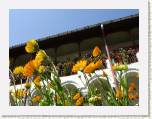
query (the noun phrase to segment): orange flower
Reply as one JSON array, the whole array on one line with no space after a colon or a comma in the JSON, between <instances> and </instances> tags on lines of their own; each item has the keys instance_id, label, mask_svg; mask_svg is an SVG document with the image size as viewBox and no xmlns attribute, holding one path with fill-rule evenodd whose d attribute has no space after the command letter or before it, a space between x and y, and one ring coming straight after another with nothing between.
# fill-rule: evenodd
<instances>
[{"instance_id":1,"label":"orange flower","mask_svg":"<svg viewBox=\"0 0 152 119\"><path fill-rule=\"evenodd\" d=\"M96 63L92 62L87 66L85 67L84 71L85 73L89 73L89 74L93 72L97 69L101 67L102 65L102 60L98 60Z\"/></svg>"},{"instance_id":2,"label":"orange flower","mask_svg":"<svg viewBox=\"0 0 152 119\"><path fill-rule=\"evenodd\" d=\"M130 83L129 87L128 92L133 92L136 88L136 86L134 82Z\"/></svg>"},{"instance_id":3,"label":"orange flower","mask_svg":"<svg viewBox=\"0 0 152 119\"><path fill-rule=\"evenodd\" d=\"M85 67L84 72L85 73L89 73L89 74L93 72L94 72L94 71L96 67L94 63L93 62L91 63L87 66Z\"/></svg>"},{"instance_id":4,"label":"orange flower","mask_svg":"<svg viewBox=\"0 0 152 119\"><path fill-rule=\"evenodd\" d=\"M38 61L40 60L35 60L37 59L33 60L33 64L36 70L37 69L38 70L39 66L40 68L41 62Z\"/></svg>"},{"instance_id":5,"label":"orange flower","mask_svg":"<svg viewBox=\"0 0 152 119\"><path fill-rule=\"evenodd\" d=\"M130 82L130 87L131 87L135 88L136 86L134 82L132 82L131 84Z\"/></svg>"},{"instance_id":6,"label":"orange flower","mask_svg":"<svg viewBox=\"0 0 152 119\"><path fill-rule=\"evenodd\" d=\"M81 106L82 105L84 101L84 97L82 95L76 102L76 106Z\"/></svg>"},{"instance_id":7,"label":"orange flower","mask_svg":"<svg viewBox=\"0 0 152 119\"><path fill-rule=\"evenodd\" d=\"M76 94L73 98L73 100L78 100L76 99L80 98L81 94L79 92L77 93Z\"/></svg>"},{"instance_id":8,"label":"orange flower","mask_svg":"<svg viewBox=\"0 0 152 119\"><path fill-rule=\"evenodd\" d=\"M36 76L38 77L34 78L34 81L33 81L36 87L41 87L40 80L41 82L40 76Z\"/></svg>"},{"instance_id":9,"label":"orange flower","mask_svg":"<svg viewBox=\"0 0 152 119\"><path fill-rule=\"evenodd\" d=\"M23 71L23 75L27 77L31 77L36 70L40 65L40 63L36 60L32 60L28 62L24 67Z\"/></svg>"},{"instance_id":10,"label":"orange flower","mask_svg":"<svg viewBox=\"0 0 152 119\"><path fill-rule=\"evenodd\" d=\"M128 92L129 93L133 92L135 90L131 87L129 87Z\"/></svg>"},{"instance_id":11,"label":"orange flower","mask_svg":"<svg viewBox=\"0 0 152 119\"><path fill-rule=\"evenodd\" d=\"M35 69L34 64L33 66L33 61L29 61L24 67L23 75L29 77L31 77L32 76Z\"/></svg>"},{"instance_id":12,"label":"orange flower","mask_svg":"<svg viewBox=\"0 0 152 119\"><path fill-rule=\"evenodd\" d=\"M96 46L93 51L92 55L94 56L92 57L96 57L101 53L101 49L100 51L99 47Z\"/></svg>"},{"instance_id":13,"label":"orange flower","mask_svg":"<svg viewBox=\"0 0 152 119\"><path fill-rule=\"evenodd\" d=\"M95 64L95 68L97 69L101 67L102 65L102 60L98 60Z\"/></svg>"},{"instance_id":14,"label":"orange flower","mask_svg":"<svg viewBox=\"0 0 152 119\"><path fill-rule=\"evenodd\" d=\"M41 98L41 96L35 96L32 100L33 103L37 103L40 102Z\"/></svg>"}]
</instances>

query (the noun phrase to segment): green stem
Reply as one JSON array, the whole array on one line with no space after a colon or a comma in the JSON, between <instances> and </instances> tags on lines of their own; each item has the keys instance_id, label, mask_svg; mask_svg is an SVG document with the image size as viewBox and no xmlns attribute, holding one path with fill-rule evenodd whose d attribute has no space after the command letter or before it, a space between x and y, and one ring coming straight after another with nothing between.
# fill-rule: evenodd
<instances>
[{"instance_id":1,"label":"green stem","mask_svg":"<svg viewBox=\"0 0 152 119\"><path fill-rule=\"evenodd\" d=\"M11 70L9 70L13 79L12 78L13 84L13 85L15 93L15 105L19 105L17 103L17 92L15 83L15 79Z\"/></svg>"},{"instance_id":2,"label":"green stem","mask_svg":"<svg viewBox=\"0 0 152 119\"><path fill-rule=\"evenodd\" d=\"M84 72L83 73L83 74L86 80L86 84L88 88L89 92L90 91L92 97L93 93L89 85L89 80Z\"/></svg>"}]
</instances>

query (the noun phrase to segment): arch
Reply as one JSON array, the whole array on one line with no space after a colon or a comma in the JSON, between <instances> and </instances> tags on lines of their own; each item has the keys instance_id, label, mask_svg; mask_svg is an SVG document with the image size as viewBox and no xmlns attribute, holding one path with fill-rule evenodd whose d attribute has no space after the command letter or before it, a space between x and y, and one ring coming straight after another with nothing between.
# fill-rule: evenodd
<instances>
[{"instance_id":1,"label":"arch","mask_svg":"<svg viewBox=\"0 0 152 119\"><path fill-rule=\"evenodd\" d=\"M105 78L101 76L97 77L98 76L94 76L89 82L89 88L90 86L91 90L96 91L94 92L98 95L99 93L99 95L103 94L104 90L107 89L108 84L109 85L106 79L107 78Z\"/></svg>"},{"instance_id":2,"label":"arch","mask_svg":"<svg viewBox=\"0 0 152 119\"><path fill-rule=\"evenodd\" d=\"M128 86L130 86L131 83L135 83L135 91L139 96L139 71L135 69L132 69L123 74L124 76L128 76L127 77ZM139 99L138 98L134 100L133 101L133 105L139 104Z\"/></svg>"},{"instance_id":3,"label":"arch","mask_svg":"<svg viewBox=\"0 0 152 119\"><path fill-rule=\"evenodd\" d=\"M37 96L41 96L41 95L37 90L33 89L31 92L31 97L34 98L32 97L39 95ZM33 103L33 106L39 106L39 104L37 103ZM28 98L27 100L27 104L29 104L30 103Z\"/></svg>"},{"instance_id":4,"label":"arch","mask_svg":"<svg viewBox=\"0 0 152 119\"><path fill-rule=\"evenodd\" d=\"M67 81L63 83L60 85L64 86L68 84L74 85L75 87L80 88L79 84L73 81Z\"/></svg>"},{"instance_id":5,"label":"arch","mask_svg":"<svg viewBox=\"0 0 152 119\"><path fill-rule=\"evenodd\" d=\"M98 79L96 78L99 78L105 80L106 80L106 78L101 76L102 75L96 75L98 76L94 76L89 79L89 84L96 80Z\"/></svg>"},{"instance_id":6,"label":"arch","mask_svg":"<svg viewBox=\"0 0 152 119\"><path fill-rule=\"evenodd\" d=\"M62 85L64 89L65 93L68 93L68 96L73 97L76 93L79 89L80 91L80 86L76 83L72 81L66 81L68 82L64 82Z\"/></svg>"},{"instance_id":7,"label":"arch","mask_svg":"<svg viewBox=\"0 0 152 119\"><path fill-rule=\"evenodd\" d=\"M128 84L129 84L133 82L136 84L136 89L138 93L139 91L139 70L135 69L131 69L129 70L123 74L123 76L127 76L127 78L128 82L127 80Z\"/></svg>"}]
</instances>

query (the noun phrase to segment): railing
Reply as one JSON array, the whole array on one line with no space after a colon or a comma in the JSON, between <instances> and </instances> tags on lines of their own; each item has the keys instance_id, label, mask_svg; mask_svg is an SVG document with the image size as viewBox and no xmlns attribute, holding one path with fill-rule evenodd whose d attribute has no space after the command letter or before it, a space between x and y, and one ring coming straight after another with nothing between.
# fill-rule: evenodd
<instances>
[{"instance_id":1,"label":"railing","mask_svg":"<svg viewBox=\"0 0 152 119\"><path fill-rule=\"evenodd\" d=\"M138 62L137 53L138 55L138 48L119 48L121 49L111 51L110 54L112 62L112 64L117 63L121 63L125 64L123 63L129 64L133 63ZM69 62L59 63L56 65L58 72L60 76L68 76L74 74L72 73L72 69L73 65L77 62L73 61L67 61ZM109 68L109 63L107 58L106 55L104 59L102 59L103 63L103 69L108 68ZM87 53L86 57L85 55L83 59L87 59L87 57L91 57L91 53L90 56L87 52L86 55Z\"/></svg>"}]
</instances>

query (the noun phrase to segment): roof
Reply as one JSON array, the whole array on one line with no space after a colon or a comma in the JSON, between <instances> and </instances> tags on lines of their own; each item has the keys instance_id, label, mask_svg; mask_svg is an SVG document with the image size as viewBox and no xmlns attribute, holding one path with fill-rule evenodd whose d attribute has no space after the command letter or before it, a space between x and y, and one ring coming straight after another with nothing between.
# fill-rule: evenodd
<instances>
[{"instance_id":1,"label":"roof","mask_svg":"<svg viewBox=\"0 0 152 119\"><path fill-rule=\"evenodd\" d=\"M139 15L137 14L135 15L133 15L117 19L104 22L99 23L92 25L87 26L82 28L77 29L65 32L50 36L39 39L37 39L38 42L41 49L45 49L58 47L59 46L63 44L78 42L79 42L85 39L93 37L102 37L101 28L101 24L103 24L104 28L105 34L107 34L120 31L126 31L131 29L135 27L139 27ZM23 54L26 54L25 49L25 43L17 45L16 45L9 48L9 56L11 57L15 57L19 56Z\"/></svg>"}]
</instances>

